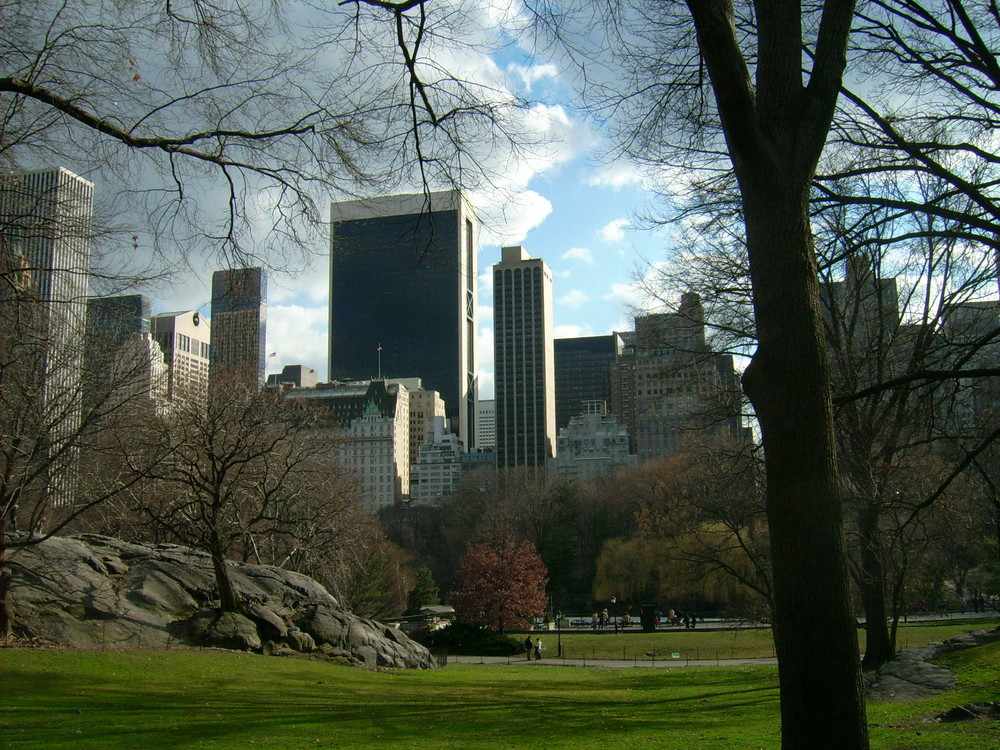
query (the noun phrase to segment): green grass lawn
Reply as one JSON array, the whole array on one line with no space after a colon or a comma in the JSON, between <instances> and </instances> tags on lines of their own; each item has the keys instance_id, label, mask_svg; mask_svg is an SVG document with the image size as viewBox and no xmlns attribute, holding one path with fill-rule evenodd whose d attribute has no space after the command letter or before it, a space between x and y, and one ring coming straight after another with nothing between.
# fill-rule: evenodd
<instances>
[{"instance_id":1,"label":"green grass lawn","mask_svg":"<svg viewBox=\"0 0 1000 750\"><path fill-rule=\"evenodd\" d=\"M592 750L614 748L704 748L714 750L779 747L777 678L775 667L655 669L604 669L596 667L450 665L440 670L374 673L313 661L214 651L112 652L29 649L0 649L0 747L116 750L122 748L357 748L393 750L433 748L554 749ZM931 700L906 704L873 703L868 709L875 749L946 748L965 750L1000 747L1000 720L948 725L923 723L923 717L966 702L994 700L1000 696L1000 643L949 656L960 676L959 688Z\"/></svg>"},{"instance_id":2,"label":"green grass lawn","mask_svg":"<svg viewBox=\"0 0 1000 750\"><path fill-rule=\"evenodd\" d=\"M711 630L706 629L661 631L653 633L643 633L633 630L618 635L613 631L557 633L553 631L532 634L540 636L547 647L546 658L555 658L557 639L561 638L564 657L568 659L622 659L634 661L671 660L674 653L679 654L681 660L749 659L774 657L774 648L771 630L767 628L753 629ZM899 649L912 648L936 641L941 641L972 630L996 628L1000 623L1000 618L985 618L974 620L943 621L901 625L897 637ZM859 628L859 640L862 653L865 645L865 631Z\"/></svg>"}]
</instances>

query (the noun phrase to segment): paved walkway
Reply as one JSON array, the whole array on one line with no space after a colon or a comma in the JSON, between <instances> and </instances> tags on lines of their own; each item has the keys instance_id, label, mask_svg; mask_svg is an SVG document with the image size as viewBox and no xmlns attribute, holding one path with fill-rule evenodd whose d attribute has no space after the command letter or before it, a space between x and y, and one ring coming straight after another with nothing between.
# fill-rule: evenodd
<instances>
[{"instance_id":1,"label":"paved walkway","mask_svg":"<svg viewBox=\"0 0 1000 750\"><path fill-rule=\"evenodd\" d=\"M628 660L614 659L576 659L544 658L540 660L527 660L522 657L500 657L448 655L448 663L503 665L524 667L545 666L585 667L600 668L667 668L709 666L756 666L777 665L776 658L746 659L703 659L646 657Z\"/></svg>"}]
</instances>

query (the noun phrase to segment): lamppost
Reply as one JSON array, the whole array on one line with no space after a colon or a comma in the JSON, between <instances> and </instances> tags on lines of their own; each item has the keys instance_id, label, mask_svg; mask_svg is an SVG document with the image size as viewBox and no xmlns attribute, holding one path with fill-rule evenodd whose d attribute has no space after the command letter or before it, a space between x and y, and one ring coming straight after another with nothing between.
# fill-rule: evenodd
<instances>
[{"instance_id":1,"label":"lamppost","mask_svg":"<svg viewBox=\"0 0 1000 750\"><path fill-rule=\"evenodd\" d=\"M561 633L561 621L562 615L561 611L557 611L556 614L557 636L557 658L562 658Z\"/></svg>"}]
</instances>

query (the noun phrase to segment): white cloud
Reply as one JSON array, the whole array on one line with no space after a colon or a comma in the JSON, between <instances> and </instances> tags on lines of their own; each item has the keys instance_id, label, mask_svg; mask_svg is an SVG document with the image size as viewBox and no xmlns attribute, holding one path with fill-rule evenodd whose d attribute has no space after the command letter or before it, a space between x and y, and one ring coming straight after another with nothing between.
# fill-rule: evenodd
<instances>
[{"instance_id":1,"label":"white cloud","mask_svg":"<svg viewBox=\"0 0 1000 750\"><path fill-rule=\"evenodd\" d=\"M562 254L561 259L566 260L576 260L590 264L594 264L594 259L590 250L585 248L575 247Z\"/></svg>"},{"instance_id":2,"label":"white cloud","mask_svg":"<svg viewBox=\"0 0 1000 750\"><path fill-rule=\"evenodd\" d=\"M275 353L275 357L268 357L267 362L268 373L280 372L284 365L295 364L302 364L316 369L321 381L326 380L327 370L327 357L328 325L327 309L325 305L307 308L299 305L269 305L267 312L267 354Z\"/></svg>"},{"instance_id":3,"label":"white cloud","mask_svg":"<svg viewBox=\"0 0 1000 750\"><path fill-rule=\"evenodd\" d=\"M300 273L270 273L268 277L268 304L299 303L309 306L317 304L326 304L329 293L329 258L325 253L322 257L315 257L310 267Z\"/></svg>"},{"instance_id":4,"label":"white cloud","mask_svg":"<svg viewBox=\"0 0 1000 750\"><path fill-rule=\"evenodd\" d=\"M502 203L493 200L499 196L486 197L480 194L474 198L481 219L480 230L480 244L487 246L501 246L518 245L523 243L529 231L542 223L552 212L553 206L547 198L531 190L524 190L512 196Z\"/></svg>"},{"instance_id":5,"label":"white cloud","mask_svg":"<svg viewBox=\"0 0 1000 750\"><path fill-rule=\"evenodd\" d=\"M582 307L590 301L590 297L584 292L578 289L574 289L566 295L559 299L559 304L574 309L578 309Z\"/></svg>"},{"instance_id":6,"label":"white cloud","mask_svg":"<svg viewBox=\"0 0 1000 750\"><path fill-rule=\"evenodd\" d=\"M620 218L612 221L607 224L598 231L600 238L607 243L616 244L623 242L625 238L624 230L630 225L629 219Z\"/></svg>"},{"instance_id":7,"label":"white cloud","mask_svg":"<svg viewBox=\"0 0 1000 750\"><path fill-rule=\"evenodd\" d=\"M613 164L601 166L585 180L585 184L596 187L609 187L615 190L620 190L625 187L635 185L643 185L645 181L644 176L636 165L625 162L617 162Z\"/></svg>"},{"instance_id":8,"label":"white cloud","mask_svg":"<svg viewBox=\"0 0 1000 750\"><path fill-rule=\"evenodd\" d=\"M507 73L517 81L529 93L535 84L542 80L548 79L553 80L558 77L558 68L553 64L549 63L537 65L524 65L512 63L507 66Z\"/></svg>"},{"instance_id":9,"label":"white cloud","mask_svg":"<svg viewBox=\"0 0 1000 750\"><path fill-rule=\"evenodd\" d=\"M630 284L614 283L610 292L603 296L604 301L614 304L621 310L641 309L645 300L645 296L641 290L639 284Z\"/></svg>"},{"instance_id":10,"label":"white cloud","mask_svg":"<svg viewBox=\"0 0 1000 750\"><path fill-rule=\"evenodd\" d=\"M478 358L479 398L484 399L492 399L494 392L494 366L493 349L494 339L492 327L480 327L477 336Z\"/></svg>"}]
</instances>

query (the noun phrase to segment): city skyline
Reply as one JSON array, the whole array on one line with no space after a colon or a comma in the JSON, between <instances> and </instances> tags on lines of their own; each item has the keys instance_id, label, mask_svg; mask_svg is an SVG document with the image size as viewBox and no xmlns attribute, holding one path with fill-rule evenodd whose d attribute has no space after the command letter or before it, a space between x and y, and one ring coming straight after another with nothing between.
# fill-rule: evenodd
<instances>
[{"instance_id":1,"label":"city skyline","mask_svg":"<svg viewBox=\"0 0 1000 750\"><path fill-rule=\"evenodd\" d=\"M529 204L511 208L512 219L502 227L490 216L481 219L477 266L478 321L477 340L480 399L493 398L492 278L489 269L501 258L501 245L524 245L553 270L554 337L596 336L633 328L632 307L643 303L633 278L648 261L661 261L668 243L667 230L639 230L636 216L650 199L639 182L620 171L592 168L582 154L572 165L564 165L529 197ZM280 373L284 365L299 364L316 369L320 382L328 380L329 298L329 237L316 245L308 272L297 274L274 272L269 273L268 323L267 374ZM219 266L207 261L201 271L185 277L185 283L148 291L157 312L190 309L209 317L210 276ZM481 204L482 196L469 196ZM378 358L373 347L372 362Z\"/></svg>"}]
</instances>

